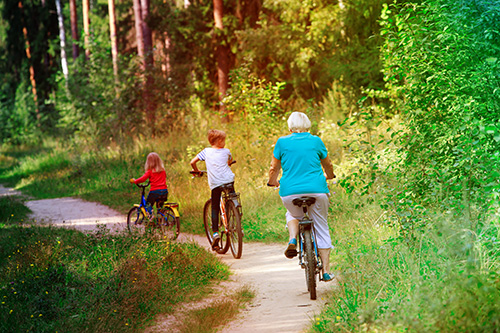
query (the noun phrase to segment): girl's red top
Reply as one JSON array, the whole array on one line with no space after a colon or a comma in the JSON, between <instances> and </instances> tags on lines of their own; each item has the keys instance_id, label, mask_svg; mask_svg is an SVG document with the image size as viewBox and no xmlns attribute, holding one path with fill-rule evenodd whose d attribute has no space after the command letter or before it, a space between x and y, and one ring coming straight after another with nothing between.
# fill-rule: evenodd
<instances>
[{"instance_id":1,"label":"girl's red top","mask_svg":"<svg viewBox=\"0 0 500 333\"><path fill-rule=\"evenodd\" d=\"M152 170L147 170L144 174L144 175L139 178L135 180L135 184L139 184L147 180L148 179L150 180L150 184L151 186L150 191L158 190L167 189L166 180L166 172L164 171L159 172L155 172Z\"/></svg>"}]
</instances>

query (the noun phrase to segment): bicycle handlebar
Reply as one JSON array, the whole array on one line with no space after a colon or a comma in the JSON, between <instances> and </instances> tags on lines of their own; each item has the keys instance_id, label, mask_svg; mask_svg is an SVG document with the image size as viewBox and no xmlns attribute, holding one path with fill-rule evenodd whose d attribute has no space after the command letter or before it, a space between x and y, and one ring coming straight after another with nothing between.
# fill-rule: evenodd
<instances>
[{"instance_id":1,"label":"bicycle handlebar","mask_svg":"<svg viewBox=\"0 0 500 333\"><path fill-rule=\"evenodd\" d=\"M150 184L149 180L146 184L134 184L137 186L141 188L145 188L149 186Z\"/></svg>"}]
</instances>

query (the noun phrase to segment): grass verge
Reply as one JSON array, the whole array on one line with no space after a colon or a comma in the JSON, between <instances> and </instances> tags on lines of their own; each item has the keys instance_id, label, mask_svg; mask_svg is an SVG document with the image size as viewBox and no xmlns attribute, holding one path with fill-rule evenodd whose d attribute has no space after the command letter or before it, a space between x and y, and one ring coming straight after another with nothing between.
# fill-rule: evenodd
<instances>
[{"instance_id":1,"label":"grass verge","mask_svg":"<svg viewBox=\"0 0 500 333\"><path fill-rule=\"evenodd\" d=\"M229 272L228 268L217 260L213 255L193 244L165 243L150 240L146 238L135 238L109 234L105 229L95 234L86 234L73 230L58 228L33 226L25 223L20 225L19 220L3 219L0 229L0 331L75 332L123 332L140 330L151 324L159 313L172 313L180 302L188 302L202 297L213 280L227 279ZM17 209L18 203L10 198L0 198L3 207Z\"/></svg>"}]
</instances>

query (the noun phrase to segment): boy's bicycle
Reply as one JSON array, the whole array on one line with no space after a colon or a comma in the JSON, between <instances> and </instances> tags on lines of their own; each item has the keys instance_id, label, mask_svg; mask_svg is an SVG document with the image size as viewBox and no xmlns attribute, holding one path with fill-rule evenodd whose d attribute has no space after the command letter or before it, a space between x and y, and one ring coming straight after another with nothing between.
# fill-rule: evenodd
<instances>
[{"instance_id":1,"label":"boy's bicycle","mask_svg":"<svg viewBox=\"0 0 500 333\"><path fill-rule=\"evenodd\" d=\"M149 183L144 185L138 184L136 185L142 189L141 199L140 204L135 204L130 210L127 217L127 226L130 233L148 234L155 237L164 238L171 240L175 240L178 236L180 231L180 217L177 203L166 203L160 200L156 203L157 211L156 216L148 213L146 209L145 188L149 186Z\"/></svg>"},{"instance_id":2,"label":"boy's bicycle","mask_svg":"<svg viewBox=\"0 0 500 333\"><path fill-rule=\"evenodd\" d=\"M215 247L215 251L220 254L226 254L230 246L234 258L238 259L241 258L243 245L243 233L241 224L242 210L239 193L230 192L234 189L231 185L227 184L228 185L222 185L222 192L220 202L219 229L220 236L219 247ZM213 244L211 199L208 199L203 208L203 218L204 226L207 238L210 244ZM205 171L200 171L199 173L192 171L190 173L194 175L201 176L207 172Z\"/></svg>"},{"instance_id":3,"label":"boy's bicycle","mask_svg":"<svg viewBox=\"0 0 500 333\"><path fill-rule=\"evenodd\" d=\"M310 296L311 301L316 299L316 274L320 275L318 280L322 280L321 270L323 266L316 244L314 225L313 220L308 215L308 207L315 203L316 199L312 197L304 196L295 199L291 202L295 205L303 208L304 216L299 222L299 239L298 243L299 247L299 264L305 271L306 283Z\"/></svg>"}]
</instances>

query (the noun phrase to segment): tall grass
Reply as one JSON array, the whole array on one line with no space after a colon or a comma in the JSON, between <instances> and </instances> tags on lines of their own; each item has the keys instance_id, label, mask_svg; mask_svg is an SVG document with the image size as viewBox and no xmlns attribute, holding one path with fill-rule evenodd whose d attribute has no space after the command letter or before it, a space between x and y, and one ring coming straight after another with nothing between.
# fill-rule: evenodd
<instances>
[{"instance_id":1,"label":"tall grass","mask_svg":"<svg viewBox=\"0 0 500 333\"><path fill-rule=\"evenodd\" d=\"M474 231L451 216L436 214L428 217L427 226L415 242L407 243L398 238L398 231L385 225L386 213L381 206L385 190L394 181L389 174L366 172L389 167L394 163L395 150L391 143L391 133L398 130L399 119L395 117L376 126L353 122L340 128L327 119L318 119L314 129L324 140L334 164L339 183L330 183L331 192L329 220L333 240L332 267L340 280L340 288L332 290L332 296L323 312L313 324L313 331L336 331L345 332L370 330L379 331L493 331L499 327L500 284L498 243L499 235L498 218L493 218ZM233 167L236 177L235 189L242 194L245 241L286 242L285 211L277 192L265 186L274 143L279 136L287 134L286 122L272 126L276 130L247 132L244 126L219 124L204 118L190 131L181 131L149 141L137 140L132 147L111 147L96 151L86 149L70 150L58 147L35 156L19 156L20 163L12 166L0 175L0 182L8 182L36 197L50 197L70 195L104 203L124 213L139 197L139 190L128 183L128 179L142 174L146 155L151 151L157 151L165 162L171 201L180 202L181 230L185 232L203 233L201 209L210 192L205 178L191 178L189 162L196 153L207 146L206 131L212 127L223 128L228 134L226 145L232 152L237 162ZM349 177L355 174L362 177Z\"/></svg>"}]
</instances>

